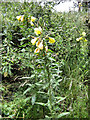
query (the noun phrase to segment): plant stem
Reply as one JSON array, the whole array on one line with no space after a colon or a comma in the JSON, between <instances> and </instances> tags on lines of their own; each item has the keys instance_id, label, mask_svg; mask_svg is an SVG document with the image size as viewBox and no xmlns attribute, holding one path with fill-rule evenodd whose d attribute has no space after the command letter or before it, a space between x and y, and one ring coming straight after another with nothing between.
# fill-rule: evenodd
<instances>
[{"instance_id":1,"label":"plant stem","mask_svg":"<svg viewBox=\"0 0 90 120\"><path fill-rule=\"evenodd\" d=\"M45 57L44 61L45 59L45 68L47 72L48 77L48 81L47 81L49 84L48 88L49 94L49 98L50 106L51 110L50 108L51 114L52 116L52 108L51 95L51 87L50 76L49 65L47 60L48 60L45 54L45 43L43 38L43 53Z\"/></svg>"}]
</instances>

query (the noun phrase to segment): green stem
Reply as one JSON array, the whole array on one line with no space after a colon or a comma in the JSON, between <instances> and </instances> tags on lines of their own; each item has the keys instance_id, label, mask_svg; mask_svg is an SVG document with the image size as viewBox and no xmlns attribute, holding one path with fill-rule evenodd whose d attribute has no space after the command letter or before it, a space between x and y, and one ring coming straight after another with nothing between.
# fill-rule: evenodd
<instances>
[{"instance_id":1,"label":"green stem","mask_svg":"<svg viewBox=\"0 0 90 120\"><path fill-rule=\"evenodd\" d=\"M49 84L48 88L49 92L49 98L51 110L50 109L51 112L51 116L52 114L52 108L51 95L52 97L51 92L51 88L50 75L49 66L47 60L47 58L45 54L45 43L43 38L43 53L45 57L44 61L45 59L45 68L47 72L48 77L48 81L47 81Z\"/></svg>"},{"instance_id":2,"label":"green stem","mask_svg":"<svg viewBox=\"0 0 90 120\"><path fill-rule=\"evenodd\" d=\"M34 55L32 59L33 61L34 70L35 78L35 82L37 82L37 76L35 70L36 72L36 65L35 67L36 64ZM34 51L34 47L32 50Z\"/></svg>"}]
</instances>

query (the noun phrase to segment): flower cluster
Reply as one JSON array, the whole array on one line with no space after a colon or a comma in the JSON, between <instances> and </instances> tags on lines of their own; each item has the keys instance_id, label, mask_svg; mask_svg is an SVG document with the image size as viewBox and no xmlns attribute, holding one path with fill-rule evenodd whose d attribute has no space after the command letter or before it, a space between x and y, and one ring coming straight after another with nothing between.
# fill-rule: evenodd
<instances>
[{"instance_id":1,"label":"flower cluster","mask_svg":"<svg viewBox=\"0 0 90 120\"><path fill-rule=\"evenodd\" d=\"M34 26L34 23L32 22L35 22L36 18L32 16L31 15L31 19L30 21L28 16L28 22L30 22L31 26ZM19 15L21 16L16 16L17 20L23 22L24 20L24 15Z\"/></svg>"},{"instance_id":2,"label":"flower cluster","mask_svg":"<svg viewBox=\"0 0 90 120\"><path fill-rule=\"evenodd\" d=\"M43 43L43 38L40 36L42 33L43 32L41 27L40 26L36 28L34 28L34 32L37 37L33 37L33 39L31 41L32 45L35 45L35 43L37 48L34 50L34 53L39 53L41 49L42 50L45 49L46 52L48 52L48 45L47 47L46 43L47 42ZM28 17L28 22L30 22L31 26L34 26L34 22L36 21L36 18L32 16ZM52 43L50 44L55 43L55 39L51 37L46 37L48 36L44 37L49 39L49 43ZM18 20L18 21L22 21L23 23L24 19L24 15L21 15L16 17ZM29 18L30 18L30 19L29 20ZM39 37L38 38L38 36L39 36ZM45 47L46 48L44 48L44 47Z\"/></svg>"},{"instance_id":3,"label":"flower cluster","mask_svg":"<svg viewBox=\"0 0 90 120\"><path fill-rule=\"evenodd\" d=\"M76 41L84 40L82 41L87 42L87 39L85 38L86 34L85 32L82 32L82 37L77 38Z\"/></svg>"},{"instance_id":4,"label":"flower cluster","mask_svg":"<svg viewBox=\"0 0 90 120\"><path fill-rule=\"evenodd\" d=\"M42 41L40 37L35 37L35 38L31 40L32 45L35 45L35 43L37 48L34 50L34 53L39 53L41 52L39 51L44 49L43 43L43 39ZM34 32L37 36L42 34L42 28L40 27L36 28L34 28ZM51 37L47 37L49 38L49 43L54 43L55 41L55 39ZM48 52L48 47L49 46L45 45L45 51Z\"/></svg>"}]
</instances>

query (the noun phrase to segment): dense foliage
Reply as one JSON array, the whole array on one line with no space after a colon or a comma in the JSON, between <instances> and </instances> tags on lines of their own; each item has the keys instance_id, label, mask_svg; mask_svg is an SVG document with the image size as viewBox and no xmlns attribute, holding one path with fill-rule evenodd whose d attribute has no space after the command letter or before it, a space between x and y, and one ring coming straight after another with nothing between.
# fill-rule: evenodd
<instances>
[{"instance_id":1,"label":"dense foliage","mask_svg":"<svg viewBox=\"0 0 90 120\"><path fill-rule=\"evenodd\" d=\"M53 9L54 4L50 2L46 3L43 7L40 4L31 2L32 3L12 3L0 3L2 7L2 32L0 36L2 36L2 65L0 69L2 69L2 76L3 80L0 89L2 92L2 105L0 104L2 108L2 117L17 118L21 117L24 118L38 119L53 118L88 118L88 68L88 64L89 60L88 59L88 41L89 39L88 28L85 24L86 16L87 18L87 13L84 11L78 13L74 12L65 13L55 12Z\"/></svg>"}]
</instances>

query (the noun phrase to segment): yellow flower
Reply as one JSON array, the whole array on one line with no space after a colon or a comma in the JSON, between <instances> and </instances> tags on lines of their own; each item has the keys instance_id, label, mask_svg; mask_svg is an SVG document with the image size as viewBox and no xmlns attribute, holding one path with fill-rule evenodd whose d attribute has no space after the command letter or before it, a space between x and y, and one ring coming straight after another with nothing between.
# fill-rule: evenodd
<instances>
[{"instance_id":1,"label":"yellow flower","mask_svg":"<svg viewBox=\"0 0 90 120\"><path fill-rule=\"evenodd\" d=\"M39 53L40 51L39 47L38 49L37 47L34 51L34 53Z\"/></svg>"},{"instance_id":2,"label":"yellow flower","mask_svg":"<svg viewBox=\"0 0 90 120\"><path fill-rule=\"evenodd\" d=\"M83 39L84 38L80 37L75 40L78 41L79 41Z\"/></svg>"},{"instance_id":3,"label":"yellow flower","mask_svg":"<svg viewBox=\"0 0 90 120\"><path fill-rule=\"evenodd\" d=\"M87 39L85 39L84 42L87 42Z\"/></svg>"},{"instance_id":4,"label":"yellow flower","mask_svg":"<svg viewBox=\"0 0 90 120\"><path fill-rule=\"evenodd\" d=\"M51 37L49 37L49 43L54 43L55 41L55 39Z\"/></svg>"},{"instance_id":5,"label":"yellow flower","mask_svg":"<svg viewBox=\"0 0 90 120\"><path fill-rule=\"evenodd\" d=\"M19 21L20 21L22 16L21 15L16 17L18 20Z\"/></svg>"},{"instance_id":6,"label":"yellow flower","mask_svg":"<svg viewBox=\"0 0 90 120\"><path fill-rule=\"evenodd\" d=\"M79 7L83 6L81 5L83 4L79 3Z\"/></svg>"},{"instance_id":7,"label":"yellow flower","mask_svg":"<svg viewBox=\"0 0 90 120\"><path fill-rule=\"evenodd\" d=\"M48 52L48 46L45 47L46 52Z\"/></svg>"},{"instance_id":8,"label":"yellow flower","mask_svg":"<svg viewBox=\"0 0 90 120\"><path fill-rule=\"evenodd\" d=\"M36 43L37 48L38 47L40 43L40 41L39 39Z\"/></svg>"},{"instance_id":9,"label":"yellow flower","mask_svg":"<svg viewBox=\"0 0 90 120\"><path fill-rule=\"evenodd\" d=\"M23 23L24 19L24 15L21 16L21 20Z\"/></svg>"},{"instance_id":10,"label":"yellow flower","mask_svg":"<svg viewBox=\"0 0 90 120\"><path fill-rule=\"evenodd\" d=\"M84 32L81 33L83 34L81 35L86 36L86 33Z\"/></svg>"},{"instance_id":11,"label":"yellow flower","mask_svg":"<svg viewBox=\"0 0 90 120\"><path fill-rule=\"evenodd\" d=\"M82 40L84 38L80 37L79 40Z\"/></svg>"},{"instance_id":12,"label":"yellow flower","mask_svg":"<svg viewBox=\"0 0 90 120\"><path fill-rule=\"evenodd\" d=\"M41 42L38 46L39 49L43 49L43 43Z\"/></svg>"},{"instance_id":13,"label":"yellow flower","mask_svg":"<svg viewBox=\"0 0 90 120\"><path fill-rule=\"evenodd\" d=\"M30 22L31 26L34 26L33 22L31 20Z\"/></svg>"},{"instance_id":14,"label":"yellow flower","mask_svg":"<svg viewBox=\"0 0 90 120\"><path fill-rule=\"evenodd\" d=\"M76 41L79 41L79 38L77 38Z\"/></svg>"},{"instance_id":15,"label":"yellow flower","mask_svg":"<svg viewBox=\"0 0 90 120\"><path fill-rule=\"evenodd\" d=\"M31 21L33 22L37 19L35 17L31 16Z\"/></svg>"},{"instance_id":16,"label":"yellow flower","mask_svg":"<svg viewBox=\"0 0 90 120\"><path fill-rule=\"evenodd\" d=\"M42 33L42 28L40 26L39 28L35 28L34 31L36 35L38 35Z\"/></svg>"},{"instance_id":17,"label":"yellow flower","mask_svg":"<svg viewBox=\"0 0 90 120\"><path fill-rule=\"evenodd\" d=\"M32 45L36 45L35 44L38 38L35 38L31 40Z\"/></svg>"}]
</instances>

